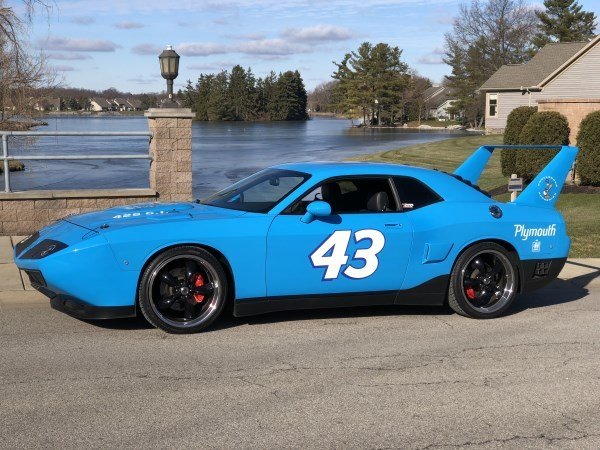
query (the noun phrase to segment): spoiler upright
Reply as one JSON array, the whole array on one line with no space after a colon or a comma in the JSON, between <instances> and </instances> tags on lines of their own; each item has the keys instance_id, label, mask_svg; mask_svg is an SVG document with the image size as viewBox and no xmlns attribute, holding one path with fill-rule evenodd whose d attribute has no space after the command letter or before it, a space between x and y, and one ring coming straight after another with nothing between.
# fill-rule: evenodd
<instances>
[{"instance_id":1,"label":"spoiler upright","mask_svg":"<svg viewBox=\"0 0 600 450\"><path fill-rule=\"evenodd\" d=\"M492 154L495 149L513 149L521 151L542 149L551 150L559 150L555 157L549 162L523 191L514 203L545 207L553 207L557 199L562 187L579 151L578 147L569 146L547 145L487 145L479 148L470 156L453 173L474 184L478 181Z\"/></svg>"}]
</instances>

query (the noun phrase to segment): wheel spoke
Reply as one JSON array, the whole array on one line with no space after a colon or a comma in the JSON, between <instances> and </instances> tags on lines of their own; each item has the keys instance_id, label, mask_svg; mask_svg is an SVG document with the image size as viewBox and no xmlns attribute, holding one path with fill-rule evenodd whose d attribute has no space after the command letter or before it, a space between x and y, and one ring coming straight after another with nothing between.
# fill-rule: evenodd
<instances>
[{"instance_id":1,"label":"wheel spoke","mask_svg":"<svg viewBox=\"0 0 600 450\"><path fill-rule=\"evenodd\" d=\"M473 267L478 271L480 275L482 275L486 273L486 269L484 264L483 263L480 259L477 259L473 261L472 266Z\"/></svg>"},{"instance_id":2,"label":"wheel spoke","mask_svg":"<svg viewBox=\"0 0 600 450\"><path fill-rule=\"evenodd\" d=\"M494 277L504 269L504 268L500 260L495 255L494 257L492 270L490 274L493 278Z\"/></svg>"},{"instance_id":3,"label":"wheel spoke","mask_svg":"<svg viewBox=\"0 0 600 450\"><path fill-rule=\"evenodd\" d=\"M212 283L208 283L201 286L195 287L193 287L189 290L193 293L196 294L205 295L203 296L211 295L214 291L214 286Z\"/></svg>"},{"instance_id":4,"label":"wheel spoke","mask_svg":"<svg viewBox=\"0 0 600 450\"><path fill-rule=\"evenodd\" d=\"M173 305L175 301L179 299L181 297L177 294L172 295L167 297L163 297L157 304L158 308L161 309L165 309L169 308Z\"/></svg>"},{"instance_id":5,"label":"wheel spoke","mask_svg":"<svg viewBox=\"0 0 600 450\"><path fill-rule=\"evenodd\" d=\"M159 278L161 282L163 282L169 285L174 287L178 285L178 283L177 279L167 272L165 272L161 274Z\"/></svg>"},{"instance_id":6,"label":"wheel spoke","mask_svg":"<svg viewBox=\"0 0 600 450\"><path fill-rule=\"evenodd\" d=\"M184 317L186 320L190 320L193 318L194 314L194 310L195 304L190 301L186 301L185 303L184 312Z\"/></svg>"},{"instance_id":7,"label":"wheel spoke","mask_svg":"<svg viewBox=\"0 0 600 450\"><path fill-rule=\"evenodd\" d=\"M186 276L186 282L191 283L192 276L197 273L197 266L195 262L191 260L187 260L185 264Z\"/></svg>"}]
</instances>

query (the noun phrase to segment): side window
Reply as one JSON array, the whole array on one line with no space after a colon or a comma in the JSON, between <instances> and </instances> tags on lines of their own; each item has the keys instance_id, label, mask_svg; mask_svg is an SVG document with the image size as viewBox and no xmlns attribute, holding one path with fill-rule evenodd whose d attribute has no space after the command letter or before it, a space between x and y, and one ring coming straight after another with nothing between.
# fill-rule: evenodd
<instances>
[{"instance_id":1,"label":"side window","mask_svg":"<svg viewBox=\"0 0 600 450\"><path fill-rule=\"evenodd\" d=\"M394 177L394 182L399 195L401 204L404 211L410 211L425 207L443 200L440 196L423 183L413 178L407 177Z\"/></svg>"},{"instance_id":2,"label":"side window","mask_svg":"<svg viewBox=\"0 0 600 450\"><path fill-rule=\"evenodd\" d=\"M488 117L496 117L497 115L498 99L498 94L489 94L489 102Z\"/></svg>"},{"instance_id":3,"label":"side window","mask_svg":"<svg viewBox=\"0 0 600 450\"><path fill-rule=\"evenodd\" d=\"M397 211L398 207L388 178L347 178L327 181L317 187L291 206L289 212L295 214L304 214L309 203L316 200L322 200L328 202L332 208L332 212L337 214L346 213L365 213Z\"/></svg>"}]
</instances>

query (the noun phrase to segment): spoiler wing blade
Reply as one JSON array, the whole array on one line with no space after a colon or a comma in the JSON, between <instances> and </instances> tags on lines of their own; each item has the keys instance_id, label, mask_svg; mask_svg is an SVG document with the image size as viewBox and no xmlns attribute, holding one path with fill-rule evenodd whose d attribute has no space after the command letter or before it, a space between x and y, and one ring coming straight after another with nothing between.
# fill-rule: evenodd
<instances>
[{"instance_id":1,"label":"spoiler wing blade","mask_svg":"<svg viewBox=\"0 0 600 450\"><path fill-rule=\"evenodd\" d=\"M568 174L575 160L579 150L577 147L569 146L535 145L515 146L503 145L483 146L478 149L455 170L454 174L460 176L474 184L478 181L492 154L495 149L514 149L522 151L537 149L559 150L556 156L552 159L523 191L515 203L544 207L553 207L556 201Z\"/></svg>"}]
</instances>

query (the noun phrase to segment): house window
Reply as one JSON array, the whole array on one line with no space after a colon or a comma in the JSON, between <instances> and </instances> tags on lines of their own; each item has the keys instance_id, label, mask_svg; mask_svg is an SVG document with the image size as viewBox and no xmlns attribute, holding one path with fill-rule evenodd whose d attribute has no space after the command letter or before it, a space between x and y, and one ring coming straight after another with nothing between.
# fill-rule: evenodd
<instances>
[{"instance_id":1,"label":"house window","mask_svg":"<svg viewBox=\"0 0 600 450\"><path fill-rule=\"evenodd\" d=\"M495 117L497 116L497 112L498 94L489 94L488 112L488 116L491 117Z\"/></svg>"}]
</instances>

